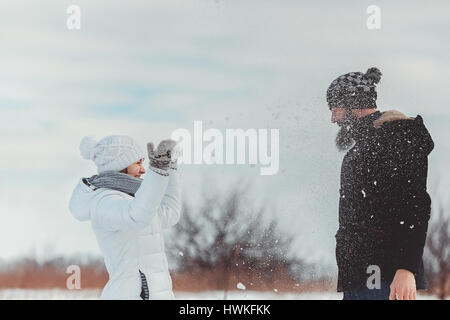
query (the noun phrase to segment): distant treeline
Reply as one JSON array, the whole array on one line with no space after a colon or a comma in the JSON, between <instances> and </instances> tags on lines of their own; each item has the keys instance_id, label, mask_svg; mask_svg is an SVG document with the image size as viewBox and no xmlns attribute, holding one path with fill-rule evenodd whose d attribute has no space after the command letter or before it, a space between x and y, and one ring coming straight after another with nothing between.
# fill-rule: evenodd
<instances>
[{"instance_id":1,"label":"distant treeline","mask_svg":"<svg viewBox=\"0 0 450 320\"><path fill-rule=\"evenodd\" d=\"M40 263L33 259L25 258L2 264L0 268L0 289L14 288L33 289L67 288L66 283L72 273L68 272L68 267L72 265L79 266L81 289L102 289L108 280L108 275L102 258L83 258L75 257L69 258L59 257ZM223 273L218 270L201 271L199 268L197 272L176 270L171 272L174 291L187 291L196 292L210 290L237 290L237 284L240 283L245 286L247 290L293 291L328 290L333 288L335 284L333 279L320 279L302 282L292 278L287 274L279 271L268 277L248 277L249 273L241 272L234 272L227 277L227 282L223 281Z\"/></svg>"}]
</instances>

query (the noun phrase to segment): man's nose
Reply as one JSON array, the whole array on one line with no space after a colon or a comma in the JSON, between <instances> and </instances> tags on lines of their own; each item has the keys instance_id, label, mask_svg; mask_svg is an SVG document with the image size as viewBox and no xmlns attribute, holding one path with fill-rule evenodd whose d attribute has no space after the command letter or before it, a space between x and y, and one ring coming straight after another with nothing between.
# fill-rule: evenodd
<instances>
[{"instance_id":1,"label":"man's nose","mask_svg":"<svg viewBox=\"0 0 450 320\"><path fill-rule=\"evenodd\" d=\"M343 111L339 109L333 109L332 111L331 122L334 123L341 121L345 116L345 111Z\"/></svg>"},{"instance_id":2,"label":"man's nose","mask_svg":"<svg viewBox=\"0 0 450 320\"><path fill-rule=\"evenodd\" d=\"M331 123L333 123L337 122L338 118L337 120L337 115L333 112L332 111L331 119Z\"/></svg>"},{"instance_id":3,"label":"man's nose","mask_svg":"<svg viewBox=\"0 0 450 320\"><path fill-rule=\"evenodd\" d=\"M147 173L146 172L145 168L142 166L141 167L140 172L143 174Z\"/></svg>"}]
</instances>

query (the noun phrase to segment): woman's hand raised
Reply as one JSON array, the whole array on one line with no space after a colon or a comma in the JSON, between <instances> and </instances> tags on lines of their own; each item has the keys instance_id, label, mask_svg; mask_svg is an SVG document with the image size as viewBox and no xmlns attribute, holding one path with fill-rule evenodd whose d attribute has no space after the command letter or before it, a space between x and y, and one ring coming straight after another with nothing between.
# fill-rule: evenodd
<instances>
[{"instance_id":1,"label":"woman's hand raised","mask_svg":"<svg viewBox=\"0 0 450 320\"><path fill-rule=\"evenodd\" d=\"M165 176L169 176L168 170L171 168L176 169L176 164L173 160L173 155L174 149L177 143L176 141L169 139L160 142L160 143L155 151L152 141L147 144L148 155L150 162L150 169L157 173Z\"/></svg>"}]
</instances>

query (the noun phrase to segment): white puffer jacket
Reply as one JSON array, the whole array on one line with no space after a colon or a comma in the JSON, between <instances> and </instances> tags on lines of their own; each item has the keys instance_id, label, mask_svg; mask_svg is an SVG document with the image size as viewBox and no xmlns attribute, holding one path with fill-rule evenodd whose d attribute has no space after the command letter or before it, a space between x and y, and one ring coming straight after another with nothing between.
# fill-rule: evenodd
<instances>
[{"instance_id":1,"label":"white puffer jacket","mask_svg":"<svg viewBox=\"0 0 450 320\"><path fill-rule=\"evenodd\" d=\"M141 299L141 281L139 269L145 274L149 288L149 299L173 299L172 283L168 269L168 263L165 253L162 229L175 225L179 221L181 209L179 177L177 171L170 170L170 177L162 176L149 169L134 198L126 193L109 189L101 188L94 191L80 179L71 196L69 207L73 216L80 221L86 221L90 220L100 248L103 254L106 267L109 274L109 280L102 292L101 299Z\"/></svg>"}]
</instances>

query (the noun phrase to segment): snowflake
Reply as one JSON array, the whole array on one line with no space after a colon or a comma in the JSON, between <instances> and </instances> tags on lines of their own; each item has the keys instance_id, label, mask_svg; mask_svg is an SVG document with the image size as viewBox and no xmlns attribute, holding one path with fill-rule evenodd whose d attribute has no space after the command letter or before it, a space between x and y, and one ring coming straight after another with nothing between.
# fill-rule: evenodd
<instances>
[{"instance_id":1,"label":"snowflake","mask_svg":"<svg viewBox=\"0 0 450 320\"><path fill-rule=\"evenodd\" d=\"M246 289L245 285L240 282L238 282L236 287L238 288L236 289L242 290L246 290Z\"/></svg>"}]
</instances>

